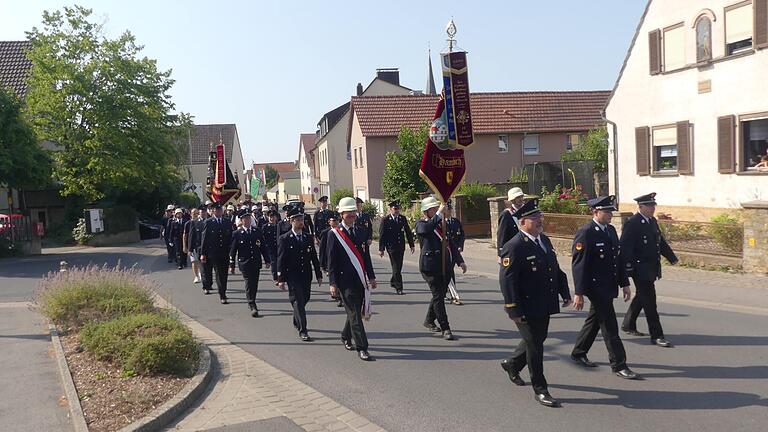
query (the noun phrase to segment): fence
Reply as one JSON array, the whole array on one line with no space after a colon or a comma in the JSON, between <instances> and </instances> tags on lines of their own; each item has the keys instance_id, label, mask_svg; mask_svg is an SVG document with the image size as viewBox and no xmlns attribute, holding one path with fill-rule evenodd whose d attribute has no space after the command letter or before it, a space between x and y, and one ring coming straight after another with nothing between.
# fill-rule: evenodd
<instances>
[{"instance_id":1,"label":"fence","mask_svg":"<svg viewBox=\"0 0 768 432\"><path fill-rule=\"evenodd\" d=\"M16 242L31 241L32 239L32 227L31 218L27 216L22 217L17 217L12 219L6 218L0 218L0 238L12 244Z\"/></svg>"},{"instance_id":2,"label":"fence","mask_svg":"<svg viewBox=\"0 0 768 432\"><path fill-rule=\"evenodd\" d=\"M546 187L551 192L558 184L565 188L572 188L576 185L581 185L583 193L592 198L598 195L598 192L603 192L607 191L607 182L604 186L600 186L601 191L596 191L596 187L594 179L594 161L562 161L558 162L545 162L530 164L524 167L528 177L528 193L539 195L542 187Z\"/></svg>"},{"instance_id":3,"label":"fence","mask_svg":"<svg viewBox=\"0 0 768 432\"><path fill-rule=\"evenodd\" d=\"M743 252L744 228L742 224L737 224L659 220L659 226L666 239L674 251L680 251L741 257Z\"/></svg>"}]
</instances>

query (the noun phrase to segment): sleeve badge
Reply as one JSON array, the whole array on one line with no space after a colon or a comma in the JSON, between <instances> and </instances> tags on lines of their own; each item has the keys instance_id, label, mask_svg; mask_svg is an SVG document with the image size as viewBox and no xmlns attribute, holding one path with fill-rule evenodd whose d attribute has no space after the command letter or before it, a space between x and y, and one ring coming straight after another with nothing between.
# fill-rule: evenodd
<instances>
[{"instance_id":1,"label":"sleeve badge","mask_svg":"<svg viewBox=\"0 0 768 432\"><path fill-rule=\"evenodd\" d=\"M575 246L575 248L577 251L581 251L583 248L583 244L581 242L577 242Z\"/></svg>"},{"instance_id":2,"label":"sleeve badge","mask_svg":"<svg viewBox=\"0 0 768 432\"><path fill-rule=\"evenodd\" d=\"M502 265L505 267L508 267L510 264L510 258L508 257L504 257L502 261Z\"/></svg>"}]
</instances>

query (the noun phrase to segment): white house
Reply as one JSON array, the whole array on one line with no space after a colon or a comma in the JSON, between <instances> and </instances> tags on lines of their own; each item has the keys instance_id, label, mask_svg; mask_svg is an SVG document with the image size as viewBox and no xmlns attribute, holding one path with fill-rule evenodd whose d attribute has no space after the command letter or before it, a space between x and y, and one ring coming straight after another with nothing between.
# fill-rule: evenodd
<instances>
[{"instance_id":1,"label":"white house","mask_svg":"<svg viewBox=\"0 0 768 432\"><path fill-rule=\"evenodd\" d=\"M609 125L611 162L609 172L612 193L618 193L620 203L627 209L633 208L632 198L650 192L658 192L659 211L683 220L706 220L729 209L739 208L741 203L759 199L768 200L768 171L755 167L768 152L768 37L768 0L703 0L699 1L649 0L606 108Z\"/></svg>"},{"instance_id":2,"label":"white house","mask_svg":"<svg viewBox=\"0 0 768 432\"><path fill-rule=\"evenodd\" d=\"M300 135L299 148L298 165L300 176L300 199L306 203L313 203L316 198L317 179L315 171L315 160L312 158L311 153L315 146L316 133L303 133Z\"/></svg>"}]
</instances>

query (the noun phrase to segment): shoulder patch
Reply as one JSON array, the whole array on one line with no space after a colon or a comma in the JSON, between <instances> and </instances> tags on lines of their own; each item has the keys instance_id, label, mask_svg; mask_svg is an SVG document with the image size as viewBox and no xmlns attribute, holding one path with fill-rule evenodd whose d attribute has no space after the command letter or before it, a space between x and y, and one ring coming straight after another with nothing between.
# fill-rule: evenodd
<instances>
[{"instance_id":1,"label":"shoulder patch","mask_svg":"<svg viewBox=\"0 0 768 432\"><path fill-rule=\"evenodd\" d=\"M510 264L510 258L508 257L504 257L502 260L502 264L504 267L508 267Z\"/></svg>"},{"instance_id":2,"label":"shoulder patch","mask_svg":"<svg viewBox=\"0 0 768 432\"><path fill-rule=\"evenodd\" d=\"M583 249L583 244L581 242L577 242L575 246L575 248L578 252L579 251Z\"/></svg>"}]
</instances>

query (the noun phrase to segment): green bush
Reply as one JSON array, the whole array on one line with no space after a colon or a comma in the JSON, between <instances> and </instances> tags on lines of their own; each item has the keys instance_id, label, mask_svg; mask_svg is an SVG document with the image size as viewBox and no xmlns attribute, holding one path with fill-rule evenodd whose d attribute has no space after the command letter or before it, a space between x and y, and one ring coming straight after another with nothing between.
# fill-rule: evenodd
<instances>
[{"instance_id":1,"label":"green bush","mask_svg":"<svg viewBox=\"0 0 768 432\"><path fill-rule=\"evenodd\" d=\"M362 212L367 214L373 219L379 216L379 208L370 201L365 201L362 205Z\"/></svg>"},{"instance_id":2,"label":"green bush","mask_svg":"<svg viewBox=\"0 0 768 432\"><path fill-rule=\"evenodd\" d=\"M727 250L737 252L743 251L743 227L741 227L739 219L729 215L730 214L723 213L711 219L712 225L706 226L706 232L721 246Z\"/></svg>"},{"instance_id":3,"label":"green bush","mask_svg":"<svg viewBox=\"0 0 768 432\"><path fill-rule=\"evenodd\" d=\"M458 190L458 194L465 196L463 212L463 218L467 221L473 222L480 221L486 221L490 220L490 210L487 198L499 195L494 185L478 183L463 183Z\"/></svg>"},{"instance_id":4,"label":"green bush","mask_svg":"<svg viewBox=\"0 0 768 432\"><path fill-rule=\"evenodd\" d=\"M163 373L185 376L189 376L194 372L198 359L198 345L195 341L190 330L174 316L156 313L143 313L117 318L108 322L86 324L80 333L81 342L85 350L95 355L96 359L118 363L124 370L143 375Z\"/></svg>"},{"instance_id":5,"label":"green bush","mask_svg":"<svg viewBox=\"0 0 768 432\"><path fill-rule=\"evenodd\" d=\"M671 241L689 241L700 237L702 226L696 223L686 223L680 222L674 223L670 221L666 222L663 221L659 223L659 227L666 240Z\"/></svg>"},{"instance_id":6,"label":"green bush","mask_svg":"<svg viewBox=\"0 0 768 432\"><path fill-rule=\"evenodd\" d=\"M93 235L87 233L87 229L86 222L84 218L80 218L75 226L72 230L72 236L77 244L83 245L93 238Z\"/></svg>"},{"instance_id":7,"label":"green bush","mask_svg":"<svg viewBox=\"0 0 768 432\"><path fill-rule=\"evenodd\" d=\"M136 269L97 267L73 268L66 272L49 273L42 281L35 298L43 314L56 324L67 327L78 328L89 322L101 322L131 314L154 311L150 282Z\"/></svg>"},{"instance_id":8,"label":"green bush","mask_svg":"<svg viewBox=\"0 0 768 432\"><path fill-rule=\"evenodd\" d=\"M542 187L541 192L541 196L539 200L539 208L545 213L568 214L589 214L589 207L585 205L586 197L582 192L581 186L577 185L574 189L563 188L558 184L551 192L546 187Z\"/></svg>"},{"instance_id":9,"label":"green bush","mask_svg":"<svg viewBox=\"0 0 768 432\"><path fill-rule=\"evenodd\" d=\"M333 191L330 198L330 203L331 207L335 209L341 199L345 197L354 197L354 192L350 189L344 188L340 188Z\"/></svg>"},{"instance_id":10,"label":"green bush","mask_svg":"<svg viewBox=\"0 0 768 432\"><path fill-rule=\"evenodd\" d=\"M108 234L115 234L128 231L132 231L136 229L137 215L138 214L132 207L125 205L119 205L111 207L107 207L103 209L104 225L104 232Z\"/></svg>"},{"instance_id":11,"label":"green bush","mask_svg":"<svg viewBox=\"0 0 768 432\"><path fill-rule=\"evenodd\" d=\"M184 208L189 209L200 206L201 203L199 197L196 193L192 192L183 192L179 194L177 199L178 205Z\"/></svg>"}]
</instances>

